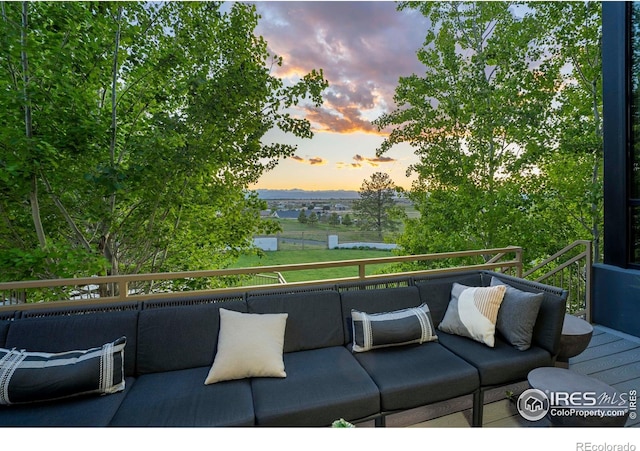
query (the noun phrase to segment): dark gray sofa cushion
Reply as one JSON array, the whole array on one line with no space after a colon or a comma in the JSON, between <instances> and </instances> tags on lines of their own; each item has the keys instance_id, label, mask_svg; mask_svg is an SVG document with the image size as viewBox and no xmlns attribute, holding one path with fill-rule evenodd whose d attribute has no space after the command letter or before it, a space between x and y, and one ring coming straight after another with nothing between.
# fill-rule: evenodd
<instances>
[{"instance_id":1,"label":"dark gray sofa cushion","mask_svg":"<svg viewBox=\"0 0 640 451\"><path fill-rule=\"evenodd\" d=\"M6 347L5 345L6 341L6 337L9 329L10 321L4 321L0 320L0 347Z\"/></svg>"},{"instance_id":2,"label":"dark gray sofa cushion","mask_svg":"<svg viewBox=\"0 0 640 451\"><path fill-rule=\"evenodd\" d=\"M444 316L450 302L453 283L456 282L462 285L471 286L483 286L482 274L476 271L447 276L436 275L416 277L414 280L415 286L418 287L421 301L426 302L430 309L432 318L435 326L438 327Z\"/></svg>"},{"instance_id":3,"label":"dark gray sofa cushion","mask_svg":"<svg viewBox=\"0 0 640 451\"><path fill-rule=\"evenodd\" d=\"M433 342L394 348L377 349L366 353L355 354L355 357L375 382L381 392L381 406L383 411L391 411L408 409L472 393L479 387L478 372L474 367L439 344Z\"/></svg>"},{"instance_id":4,"label":"dark gray sofa cushion","mask_svg":"<svg viewBox=\"0 0 640 451\"><path fill-rule=\"evenodd\" d=\"M553 365L551 355L547 351L539 347L533 346L525 351L519 351L510 344L497 337L493 348L468 338L450 334L440 331L438 335L441 344L477 368L482 386L502 385L525 380L529 372L535 368Z\"/></svg>"},{"instance_id":5,"label":"dark gray sofa cushion","mask_svg":"<svg viewBox=\"0 0 640 451\"><path fill-rule=\"evenodd\" d=\"M340 346L284 354L285 366L287 373L287 378L255 378L251 380L257 425L262 426L327 426L339 418L351 421L374 415L380 411L380 401L378 389L375 384L346 348Z\"/></svg>"},{"instance_id":6,"label":"dark gray sofa cushion","mask_svg":"<svg viewBox=\"0 0 640 451\"><path fill-rule=\"evenodd\" d=\"M139 321L138 364L137 369L139 375L151 373L209 366L212 364L217 347L219 327L219 308L237 311L246 312L246 302L226 302L178 307L157 308L141 311Z\"/></svg>"},{"instance_id":7,"label":"dark gray sofa cushion","mask_svg":"<svg viewBox=\"0 0 640 451\"><path fill-rule=\"evenodd\" d=\"M135 383L133 376L125 379L125 391L102 396L84 396L66 400L33 404L9 406L0 406L0 426L15 427L101 427L108 426L119 407Z\"/></svg>"},{"instance_id":8,"label":"dark gray sofa cushion","mask_svg":"<svg viewBox=\"0 0 640 451\"><path fill-rule=\"evenodd\" d=\"M352 322L351 311L354 310L367 313L379 313L421 306L421 301L417 287L411 286L405 287L372 290L370 289L341 292L342 309L344 333L344 344L352 342Z\"/></svg>"},{"instance_id":9,"label":"dark gray sofa cushion","mask_svg":"<svg viewBox=\"0 0 640 451\"><path fill-rule=\"evenodd\" d=\"M321 291L317 292L307 292L289 293L255 296L249 296L247 300L249 313L288 313L285 335L285 341L284 352L291 352L335 346L341 346L343 342L343 336L340 295L337 291Z\"/></svg>"},{"instance_id":10,"label":"dark gray sofa cushion","mask_svg":"<svg viewBox=\"0 0 640 451\"><path fill-rule=\"evenodd\" d=\"M211 385L203 385L210 367L199 367L185 370L146 374L139 377L112 421L110 426L155 427L202 427L252 426L254 422L253 404L249 380L229 381Z\"/></svg>"},{"instance_id":11,"label":"dark gray sofa cushion","mask_svg":"<svg viewBox=\"0 0 640 451\"><path fill-rule=\"evenodd\" d=\"M10 349L14 347L28 351L47 352L53 353L101 346L105 343L111 342L123 336L127 339L124 362L126 376L134 376L137 351L137 329L138 311L117 311L95 314L56 316L57 317L26 318L13 321L8 332L5 347Z\"/></svg>"}]
</instances>

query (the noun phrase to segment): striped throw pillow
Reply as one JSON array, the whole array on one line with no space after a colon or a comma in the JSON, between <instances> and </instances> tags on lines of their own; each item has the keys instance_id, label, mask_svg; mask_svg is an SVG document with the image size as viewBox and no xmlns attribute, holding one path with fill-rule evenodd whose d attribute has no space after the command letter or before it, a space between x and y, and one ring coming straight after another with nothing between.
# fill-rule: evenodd
<instances>
[{"instance_id":1,"label":"striped throw pillow","mask_svg":"<svg viewBox=\"0 0 640 451\"><path fill-rule=\"evenodd\" d=\"M126 343L126 337L121 337L113 342L94 348L57 353L29 352L22 350L0 348L0 405L22 404L43 401L48 401L88 394L109 394L124 390L125 386L124 365L124 350Z\"/></svg>"},{"instance_id":2,"label":"striped throw pillow","mask_svg":"<svg viewBox=\"0 0 640 451\"><path fill-rule=\"evenodd\" d=\"M423 304L418 307L399 310L390 312L376 313L371 314L363 312L352 310L353 343L352 352L364 352L379 348L435 341L437 337L428 306Z\"/></svg>"},{"instance_id":3,"label":"striped throw pillow","mask_svg":"<svg viewBox=\"0 0 640 451\"><path fill-rule=\"evenodd\" d=\"M451 299L442 321L439 326L439 330L449 333L466 337L485 344L490 347L495 347L495 334L498 312L503 301L506 289L505 285L500 285L489 287L469 287L454 282L451 293Z\"/></svg>"}]
</instances>

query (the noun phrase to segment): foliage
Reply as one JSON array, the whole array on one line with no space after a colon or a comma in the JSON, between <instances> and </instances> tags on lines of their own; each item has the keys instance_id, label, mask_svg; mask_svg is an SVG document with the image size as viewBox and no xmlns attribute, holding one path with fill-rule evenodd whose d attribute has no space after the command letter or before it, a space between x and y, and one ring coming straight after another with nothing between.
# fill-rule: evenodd
<instances>
[{"instance_id":1,"label":"foliage","mask_svg":"<svg viewBox=\"0 0 640 451\"><path fill-rule=\"evenodd\" d=\"M269 54L266 41L253 33L259 18L251 4L233 3L229 8L217 2L130 3L126 2L2 2L0 21L0 121L0 247L2 280L99 274L110 274L222 267L251 244L253 233L273 231L273 222L260 221L259 213L266 205L246 189L283 157L292 155L296 147L288 144L263 144L261 138L274 127L302 138L312 137L310 122L289 115L288 108L306 100L318 105L326 82L321 71L313 70L292 87L271 74L271 67L282 64L282 57Z\"/></svg>"},{"instance_id":2,"label":"foliage","mask_svg":"<svg viewBox=\"0 0 640 451\"><path fill-rule=\"evenodd\" d=\"M319 220L318 216L313 210L309 215L307 220L309 225L312 226L318 225L317 224Z\"/></svg>"},{"instance_id":3,"label":"foliage","mask_svg":"<svg viewBox=\"0 0 640 451\"><path fill-rule=\"evenodd\" d=\"M308 218L304 209L301 209L297 219L299 223L303 224L307 224L308 222Z\"/></svg>"},{"instance_id":4,"label":"foliage","mask_svg":"<svg viewBox=\"0 0 640 451\"><path fill-rule=\"evenodd\" d=\"M334 212L330 214L328 221L329 224L335 226L340 225L340 218L338 214Z\"/></svg>"},{"instance_id":5,"label":"foliage","mask_svg":"<svg viewBox=\"0 0 640 451\"><path fill-rule=\"evenodd\" d=\"M342 418L341 418L337 420L335 420L332 424L331 428L354 428L355 426L351 423L347 421Z\"/></svg>"},{"instance_id":6,"label":"foliage","mask_svg":"<svg viewBox=\"0 0 640 451\"><path fill-rule=\"evenodd\" d=\"M364 180L359 191L360 199L354 202L353 207L354 215L358 222L359 227L363 230L368 230L377 231L381 238L383 231L387 230L394 231L398 229L400 211L396 206L395 196L397 192L397 189L387 173L377 172L372 174L369 180Z\"/></svg>"},{"instance_id":7,"label":"foliage","mask_svg":"<svg viewBox=\"0 0 640 451\"><path fill-rule=\"evenodd\" d=\"M603 184L602 73L601 18L602 6L600 2L532 2L529 6L543 29L548 31L541 40L543 45L565 65L561 80L562 86L549 116L550 127L539 139L547 151L540 152L537 162L541 175L538 185L543 189L545 198L551 208L563 209L568 216L574 238L593 240L596 262L601 259L601 232L603 225Z\"/></svg>"},{"instance_id":8,"label":"foliage","mask_svg":"<svg viewBox=\"0 0 640 451\"><path fill-rule=\"evenodd\" d=\"M591 176L591 170L578 162L570 166L575 173L568 185L563 187L560 172L563 155L558 149L571 145L580 153L593 156L591 143L588 147L571 137L583 136L588 117L577 124L573 123L577 111L585 112L584 96L570 94L567 83L577 72L568 71L569 39L561 43L559 38L568 26L580 30L577 17L561 13L575 7L535 2L527 5L507 2L402 2L398 8L418 10L434 24L417 56L425 67L425 73L400 78L395 95L397 109L378 118L375 123L381 130L391 127L391 132L378 150L381 155L397 143L406 142L412 145L420 161L409 169L419 176L409 195L421 217L406 220L406 228L398 242L406 253L424 253L523 245L527 256L534 258L550 254L583 235L572 217L580 216L584 210L573 190ZM595 24L587 21L583 26L593 33Z\"/></svg>"},{"instance_id":9,"label":"foliage","mask_svg":"<svg viewBox=\"0 0 640 451\"><path fill-rule=\"evenodd\" d=\"M343 218L342 223L343 225L348 227L353 225L353 221L350 214L346 214Z\"/></svg>"}]
</instances>

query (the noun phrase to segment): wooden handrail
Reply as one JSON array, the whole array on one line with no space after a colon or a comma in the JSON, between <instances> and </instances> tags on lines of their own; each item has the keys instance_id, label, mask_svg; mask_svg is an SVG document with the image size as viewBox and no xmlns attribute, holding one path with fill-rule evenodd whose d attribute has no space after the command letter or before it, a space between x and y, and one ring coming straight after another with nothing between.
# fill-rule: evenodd
<instances>
[{"instance_id":1,"label":"wooden handrail","mask_svg":"<svg viewBox=\"0 0 640 451\"><path fill-rule=\"evenodd\" d=\"M51 288L55 287L112 284L118 284L117 296L96 298L89 300L64 300L44 303L14 304L0 306L0 310L7 309L43 308L51 304L59 305L68 304L79 305L83 303L108 302L131 300L143 300L180 295L184 296L214 293L249 291L260 289L265 289L263 285L184 291L167 293L129 294L129 283L148 281L170 280L256 274L268 272L283 273L281 272L354 266L358 268L358 276L351 278L318 280L294 283L287 283L287 286L300 286L316 284L375 279L381 277L403 276L477 269L515 268L519 275L522 271L522 249L514 245L502 248L449 252L444 253L386 257L296 264L196 271L155 273L92 277L22 281L0 283L0 293L19 290ZM415 271L366 276L366 267L370 265L427 261L498 254L501 258L510 253L515 254L514 260L498 261L494 258L490 262L476 265Z\"/></svg>"}]
</instances>

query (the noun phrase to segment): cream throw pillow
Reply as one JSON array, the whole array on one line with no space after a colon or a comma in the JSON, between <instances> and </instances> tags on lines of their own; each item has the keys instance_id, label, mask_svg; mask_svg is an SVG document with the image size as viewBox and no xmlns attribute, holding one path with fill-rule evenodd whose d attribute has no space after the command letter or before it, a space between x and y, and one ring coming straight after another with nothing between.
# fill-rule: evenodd
<instances>
[{"instance_id":1,"label":"cream throw pillow","mask_svg":"<svg viewBox=\"0 0 640 451\"><path fill-rule=\"evenodd\" d=\"M232 311L220 308L220 323L217 352L212 366L205 381L205 385L211 384L222 381L255 377L286 377L283 358L284 339L286 323L289 314L251 314Z\"/></svg>"},{"instance_id":2,"label":"cream throw pillow","mask_svg":"<svg viewBox=\"0 0 640 451\"><path fill-rule=\"evenodd\" d=\"M442 321L439 326L440 330L453 334L464 336L485 344L490 347L495 347L495 334L498 312L502 303L506 289L504 285L489 287L468 287L454 282L451 293L451 299Z\"/></svg>"}]
</instances>

